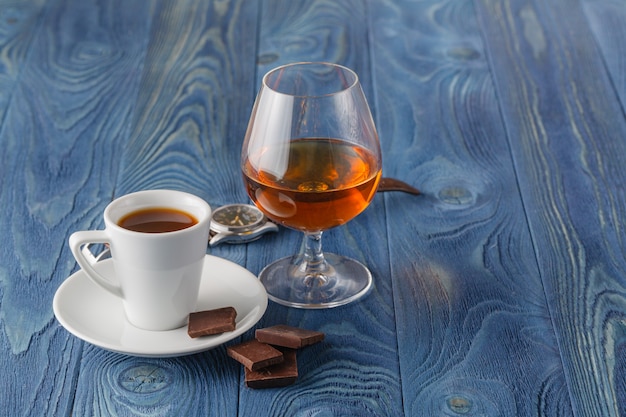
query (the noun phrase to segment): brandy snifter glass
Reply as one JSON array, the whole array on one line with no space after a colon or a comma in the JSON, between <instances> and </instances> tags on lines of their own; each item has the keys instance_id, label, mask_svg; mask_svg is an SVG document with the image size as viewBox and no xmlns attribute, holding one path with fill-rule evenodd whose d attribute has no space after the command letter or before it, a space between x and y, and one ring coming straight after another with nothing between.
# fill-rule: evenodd
<instances>
[{"instance_id":1,"label":"brandy snifter glass","mask_svg":"<svg viewBox=\"0 0 626 417\"><path fill-rule=\"evenodd\" d=\"M271 220L281 225L304 233L304 241L298 254L278 260L264 268L259 276L271 300L287 306L303 308L327 308L342 305L358 299L367 293L372 285L372 274L362 263L344 256L322 252L322 235L325 230L345 224L367 208L375 194L381 177L382 160L379 141L371 113L356 73L348 68L330 63L303 62L282 66L268 72L263 78L263 82L255 102L242 148L241 165L247 191L254 204Z\"/></svg>"}]
</instances>

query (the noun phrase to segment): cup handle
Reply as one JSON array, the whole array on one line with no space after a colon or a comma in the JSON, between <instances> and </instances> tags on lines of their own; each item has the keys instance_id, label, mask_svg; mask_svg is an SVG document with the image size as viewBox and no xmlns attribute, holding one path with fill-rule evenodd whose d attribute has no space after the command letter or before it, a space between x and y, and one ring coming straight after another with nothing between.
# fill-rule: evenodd
<instances>
[{"instance_id":1,"label":"cup handle","mask_svg":"<svg viewBox=\"0 0 626 417\"><path fill-rule=\"evenodd\" d=\"M72 234L69 239L69 245L73 255L81 268L93 282L97 284L112 294L118 297L123 298L122 290L120 286L113 283L97 272L90 261L85 255L82 250L82 246L93 243L111 243L108 234L103 230L95 230L91 231L79 231Z\"/></svg>"}]
</instances>

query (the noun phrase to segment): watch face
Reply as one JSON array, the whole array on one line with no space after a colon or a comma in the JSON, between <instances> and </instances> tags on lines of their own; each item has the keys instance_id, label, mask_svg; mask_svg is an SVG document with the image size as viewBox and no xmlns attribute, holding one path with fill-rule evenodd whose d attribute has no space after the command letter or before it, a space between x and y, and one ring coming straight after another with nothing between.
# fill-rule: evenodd
<instances>
[{"instance_id":1,"label":"watch face","mask_svg":"<svg viewBox=\"0 0 626 417\"><path fill-rule=\"evenodd\" d=\"M213 212L212 219L214 225L229 231L243 231L252 229L264 221L264 216L262 212L254 206L245 204L233 204L220 207Z\"/></svg>"}]
</instances>

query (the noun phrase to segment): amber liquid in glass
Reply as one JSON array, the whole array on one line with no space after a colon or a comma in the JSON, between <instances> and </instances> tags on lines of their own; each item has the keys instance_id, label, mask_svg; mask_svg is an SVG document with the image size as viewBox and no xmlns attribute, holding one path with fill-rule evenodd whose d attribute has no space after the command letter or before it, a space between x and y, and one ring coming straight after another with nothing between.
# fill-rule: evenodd
<instances>
[{"instance_id":1,"label":"amber liquid in glass","mask_svg":"<svg viewBox=\"0 0 626 417\"><path fill-rule=\"evenodd\" d=\"M281 154L281 150L265 149L260 155L249 155L243 166L243 173L248 193L258 207L272 220L290 228L311 232L322 231L346 223L364 210L369 204L374 195L381 176L380 161L368 150L360 146L333 139L303 138L287 144L283 154L288 156L288 161L279 173L277 167L258 167L264 153Z\"/></svg>"}]
</instances>

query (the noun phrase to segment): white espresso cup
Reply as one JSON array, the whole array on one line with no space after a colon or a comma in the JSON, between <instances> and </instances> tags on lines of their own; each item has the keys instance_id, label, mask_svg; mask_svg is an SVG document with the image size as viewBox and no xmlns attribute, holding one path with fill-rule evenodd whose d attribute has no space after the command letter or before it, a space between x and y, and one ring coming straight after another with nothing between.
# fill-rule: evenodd
<instances>
[{"instance_id":1,"label":"white espresso cup","mask_svg":"<svg viewBox=\"0 0 626 417\"><path fill-rule=\"evenodd\" d=\"M211 207L201 198L184 192L169 190L147 190L129 194L116 199L107 206L104 212L105 230L77 231L70 236L69 245L76 260L86 275L105 290L121 298L128 321L138 328L156 331L170 330L185 325L190 312L195 310L209 234ZM190 220L191 224L174 231L151 232L131 230L133 226L119 224L133 219L147 227L150 215L156 215L168 212ZM91 262L82 251L82 246L93 243L107 244L110 248L115 273L115 277L105 277L95 270ZM170 230L176 226L164 229L158 226L158 230ZM172 218L167 220L181 220Z\"/></svg>"}]
</instances>

